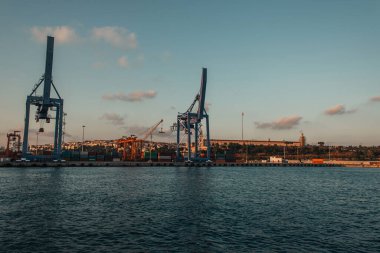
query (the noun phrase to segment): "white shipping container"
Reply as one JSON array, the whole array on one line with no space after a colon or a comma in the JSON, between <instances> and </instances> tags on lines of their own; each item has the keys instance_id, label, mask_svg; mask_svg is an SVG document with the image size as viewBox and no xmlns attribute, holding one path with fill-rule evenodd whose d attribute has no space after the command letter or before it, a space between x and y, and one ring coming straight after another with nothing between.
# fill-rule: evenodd
<instances>
[{"instance_id":1,"label":"white shipping container","mask_svg":"<svg viewBox=\"0 0 380 253\"><path fill-rule=\"evenodd\" d=\"M270 158L270 162L273 163L282 163L283 162L283 158L279 157L271 156Z\"/></svg>"}]
</instances>

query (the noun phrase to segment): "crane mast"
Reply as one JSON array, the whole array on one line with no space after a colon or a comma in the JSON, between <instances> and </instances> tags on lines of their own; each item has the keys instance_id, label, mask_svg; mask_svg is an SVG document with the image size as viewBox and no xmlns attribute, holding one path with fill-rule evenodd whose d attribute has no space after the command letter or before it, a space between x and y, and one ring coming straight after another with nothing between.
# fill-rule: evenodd
<instances>
[{"instance_id":1,"label":"crane mast","mask_svg":"<svg viewBox=\"0 0 380 253\"><path fill-rule=\"evenodd\" d=\"M199 162L205 160L205 159L201 157L199 150L199 140L202 123L202 120L206 119L206 142L207 152L206 161L210 161L210 141L209 120L209 116L205 109L206 94L207 76L207 68L202 68L202 73L200 90L196 95L194 100L186 112L182 113L178 113L177 118L177 122L173 124L172 129L177 131L177 152L176 150L177 161L181 160L180 148L181 140L181 132L185 132L183 138L187 137L187 155L186 162ZM191 135L194 135L194 153L191 148L192 142ZM198 104L197 112L192 112L196 104Z\"/></svg>"},{"instance_id":2,"label":"crane mast","mask_svg":"<svg viewBox=\"0 0 380 253\"><path fill-rule=\"evenodd\" d=\"M37 106L37 111L35 117L36 122L43 120L49 123L52 118L49 114L49 110L55 109L56 114L55 117L54 144L54 151L53 158L60 159L61 154L63 117L63 100L59 94L53 82L52 77L53 58L54 48L54 37L48 36L47 37L46 59L45 66L45 72L33 89L29 96L27 96L26 105L24 132L22 155L25 159L30 157L30 154L28 152L28 145L29 127L30 109L31 105ZM36 92L42 83L44 81L42 96L37 96ZM51 88L52 86L58 98L51 98ZM41 133L45 130L41 127L39 130Z\"/></svg>"}]
</instances>

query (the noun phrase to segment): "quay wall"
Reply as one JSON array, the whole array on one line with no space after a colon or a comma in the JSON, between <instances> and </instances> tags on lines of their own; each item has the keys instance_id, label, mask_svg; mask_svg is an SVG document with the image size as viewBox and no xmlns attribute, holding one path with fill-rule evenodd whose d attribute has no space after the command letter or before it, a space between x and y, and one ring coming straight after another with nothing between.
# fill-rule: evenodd
<instances>
[{"instance_id":1,"label":"quay wall","mask_svg":"<svg viewBox=\"0 0 380 253\"><path fill-rule=\"evenodd\" d=\"M195 163L173 162L111 162L98 162L81 161L77 162L0 162L0 167L239 167L304 167L338 167L343 165L331 164L322 164L300 163L234 163L214 163L216 162L208 163Z\"/></svg>"}]
</instances>

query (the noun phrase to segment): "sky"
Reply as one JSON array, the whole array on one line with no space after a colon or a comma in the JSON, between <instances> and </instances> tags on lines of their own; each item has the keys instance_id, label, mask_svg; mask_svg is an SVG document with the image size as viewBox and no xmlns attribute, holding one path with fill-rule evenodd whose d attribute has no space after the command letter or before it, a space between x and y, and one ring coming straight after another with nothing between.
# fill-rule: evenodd
<instances>
[{"instance_id":1,"label":"sky","mask_svg":"<svg viewBox=\"0 0 380 253\"><path fill-rule=\"evenodd\" d=\"M0 145L6 145L6 132L23 129L26 97L44 72L46 43L46 35L55 36L53 80L64 102L66 117L66 141L82 140L82 125L85 125L85 139L116 139L124 135L139 134L162 119L166 139L170 134L170 128L178 112L185 112L199 91L202 67L209 69L206 96L212 139L241 139L242 112L244 112L244 139L267 140L298 140L301 132L305 134L308 143L313 144L322 141L329 145L379 145L380 75L380 0L283 0L241 1L201 0L72 1L52 1L0 0ZM51 142L52 124L45 124L46 134L39 137L42 142ZM31 129L37 129L39 125L31 121ZM32 133L29 141L33 144L35 137Z\"/></svg>"}]
</instances>

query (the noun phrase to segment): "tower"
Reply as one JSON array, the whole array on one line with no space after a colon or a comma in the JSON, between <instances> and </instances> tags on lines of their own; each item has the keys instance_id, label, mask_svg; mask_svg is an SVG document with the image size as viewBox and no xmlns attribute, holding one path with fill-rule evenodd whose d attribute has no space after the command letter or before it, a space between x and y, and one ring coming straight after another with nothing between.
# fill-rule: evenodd
<instances>
[{"instance_id":1,"label":"tower","mask_svg":"<svg viewBox=\"0 0 380 253\"><path fill-rule=\"evenodd\" d=\"M304 147L306 144L306 138L303 133L302 131L301 134L301 135L299 139L300 147Z\"/></svg>"}]
</instances>

